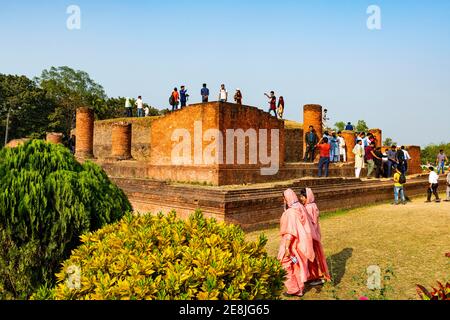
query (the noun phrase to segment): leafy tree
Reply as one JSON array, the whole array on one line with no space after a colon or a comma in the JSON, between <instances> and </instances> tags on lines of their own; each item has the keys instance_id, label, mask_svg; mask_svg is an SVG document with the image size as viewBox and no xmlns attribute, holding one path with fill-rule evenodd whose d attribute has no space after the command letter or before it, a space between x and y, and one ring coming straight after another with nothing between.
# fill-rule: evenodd
<instances>
[{"instance_id":1,"label":"leafy tree","mask_svg":"<svg viewBox=\"0 0 450 320\"><path fill-rule=\"evenodd\" d=\"M421 154L422 162L425 164L429 163L432 164L436 164L436 162L437 156L440 150L444 150L445 154L450 158L450 143L441 143L439 144L431 144L426 147L422 149Z\"/></svg>"},{"instance_id":2,"label":"leafy tree","mask_svg":"<svg viewBox=\"0 0 450 320\"><path fill-rule=\"evenodd\" d=\"M366 132L370 129L369 128L364 120L358 120L356 127L356 131L361 132Z\"/></svg>"},{"instance_id":3,"label":"leafy tree","mask_svg":"<svg viewBox=\"0 0 450 320\"><path fill-rule=\"evenodd\" d=\"M346 123L341 121L336 123L335 122L335 126L337 130L338 131L344 131L346 126Z\"/></svg>"},{"instance_id":4,"label":"leafy tree","mask_svg":"<svg viewBox=\"0 0 450 320\"><path fill-rule=\"evenodd\" d=\"M76 109L81 106L85 106L95 108L97 108L102 104L98 102L108 99L103 87L90 78L89 74L83 71L78 70L74 70L66 66L61 67L52 67L48 70L44 70L39 78L34 79L38 83L57 104L54 112L50 117L51 122L50 127L56 127L63 128L64 133L68 136L75 123Z\"/></svg>"},{"instance_id":5,"label":"leafy tree","mask_svg":"<svg viewBox=\"0 0 450 320\"><path fill-rule=\"evenodd\" d=\"M54 101L48 98L45 91L36 86L36 84L25 76L7 75L0 74L0 144L2 147L5 136L7 115L10 110L8 140L26 137L34 137L39 138L44 136L49 127L49 116L54 111L55 105Z\"/></svg>"},{"instance_id":6,"label":"leafy tree","mask_svg":"<svg viewBox=\"0 0 450 320\"><path fill-rule=\"evenodd\" d=\"M117 221L128 211L132 209L130 204L124 193L110 181L105 172L93 162L78 163L68 149L39 140L33 140L16 148L5 148L0 151L0 299L26 299L43 285L52 287L55 282L54 274L59 269L60 265L80 243L80 235L96 230L107 224Z\"/></svg>"},{"instance_id":7,"label":"leafy tree","mask_svg":"<svg viewBox=\"0 0 450 320\"><path fill-rule=\"evenodd\" d=\"M390 138L386 138L384 142L384 146L392 147L391 146L397 145L397 143L392 140L394 139Z\"/></svg>"}]
</instances>

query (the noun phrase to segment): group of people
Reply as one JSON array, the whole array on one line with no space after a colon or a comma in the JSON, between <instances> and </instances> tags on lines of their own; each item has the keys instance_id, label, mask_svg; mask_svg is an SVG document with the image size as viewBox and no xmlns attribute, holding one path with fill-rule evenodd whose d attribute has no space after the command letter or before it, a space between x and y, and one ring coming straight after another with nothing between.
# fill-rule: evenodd
<instances>
[{"instance_id":1,"label":"group of people","mask_svg":"<svg viewBox=\"0 0 450 320\"><path fill-rule=\"evenodd\" d=\"M173 111L186 107L189 99L188 91L184 85L178 90L177 86L173 90L169 98L169 103ZM264 94L269 100L269 108L268 112L273 114L276 117L282 119L284 114L285 106L284 98L280 96L277 103L277 98L274 91L271 91L270 94L264 93ZM149 115L150 110L148 106L143 103L142 96L139 96L135 103L137 110L137 117L144 117ZM209 101L210 91L207 86L207 84L203 84L200 92L202 103L208 103ZM222 84L220 88L218 99L219 102L228 102L229 97L228 92L224 84ZM241 90L237 87L234 97L234 103L242 105L243 97ZM133 115L132 105L129 98L126 98L125 106L127 117L132 117Z\"/></svg>"},{"instance_id":2,"label":"group of people","mask_svg":"<svg viewBox=\"0 0 450 320\"><path fill-rule=\"evenodd\" d=\"M310 188L300 190L299 196L291 189L286 190L283 194L284 208L284 212L281 218L280 225L281 242L278 254L278 258L287 274L285 281L285 286L287 291L284 295L291 296L303 296L306 283L312 286L321 285L331 279L321 241L321 232L319 222L320 211L317 206L313 192Z\"/></svg>"}]
</instances>

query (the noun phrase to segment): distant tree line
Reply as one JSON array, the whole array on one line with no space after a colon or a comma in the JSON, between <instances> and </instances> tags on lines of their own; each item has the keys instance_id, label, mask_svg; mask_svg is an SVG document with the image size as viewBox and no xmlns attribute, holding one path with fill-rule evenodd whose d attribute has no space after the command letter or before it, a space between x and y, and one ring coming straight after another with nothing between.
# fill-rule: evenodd
<instances>
[{"instance_id":1,"label":"distant tree line","mask_svg":"<svg viewBox=\"0 0 450 320\"><path fill-rule=\"evenodd\" d=\"M61 132L68 138L75 125L76 109L81 106L94 108L97 120L125 117L125 97L108 98L103 87L90 78L88 73L64 66L59 68L53 67L43 71L40 77L30 79L25 76L9 75L0 74L0 148L3 147L5 136L7 117L9 110L9 121L8 140L23 138L43 138L46 132L52 131ZM151 117L165 113L149 106Z\"/></svg>"}]
</instances>

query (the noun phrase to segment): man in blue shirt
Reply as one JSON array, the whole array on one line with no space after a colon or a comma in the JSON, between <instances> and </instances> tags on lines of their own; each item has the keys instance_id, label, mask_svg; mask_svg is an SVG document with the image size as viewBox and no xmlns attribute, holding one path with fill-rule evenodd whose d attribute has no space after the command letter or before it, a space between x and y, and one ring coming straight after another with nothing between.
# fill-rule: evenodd
<instances>
[{"instance_id":1,"label":"man in blue shirt","mask_svg":"<svg viewBox=\"0 0 450 320\"><path fill-rule=\"evenodd\" d=\"M180 98L181 108L186 107L187 99L190 96L187 93L187 89L186 91L185 86L181 86L180 94Z\"/></svg>"},{"instance_id":2,"label":"man in blue shirt","mask_svg":"<svg viewBox=\"0 0 450 320\"><path fill-rule=\"evenodd\" d=\"M352 122L348 122L345 128L345 130L352 131L354 130L354 128L352 124L350 123Z\"/></svg>"},{"instance_id":3,"label":"man in blue shirt","mask_svg":"<svg viewBox=\"0 0 450 320\"><path fill-rule=\"evenodd\" d=\"M207 103L209 99L209 89L207 88L207 84L203 84L203 88L201 90L202 101L203 103Z\"/></svg>"}]
</instances>

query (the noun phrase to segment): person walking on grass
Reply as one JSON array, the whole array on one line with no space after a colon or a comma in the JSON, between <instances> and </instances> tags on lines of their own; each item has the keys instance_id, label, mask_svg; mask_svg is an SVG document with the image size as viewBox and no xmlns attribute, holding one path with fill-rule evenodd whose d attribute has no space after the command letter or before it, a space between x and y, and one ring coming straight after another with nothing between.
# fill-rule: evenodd
<instances>
[{"instance_id":1,"label":"person walking on grass","mask_svg":"<svg viewBox=\"0 0 450 320\"><path fill-rule=\"evenodd\" d=\"M323 137L315 147L315 149L318 149L320 154L320 158L318 166L318 178L322 177L323 169L324 167L325 169L325 177L328 177L329 173L330 153L330 148L331 148L327 137Z\"/></svg>"},{"instance_id":2,"label":"person walking on grass","mask_svg":"<svg viewBox=\"0 0 450 320\"><path fill-rule=\"evenodd\" d=\"M448 169L448 173L446 179L446 185L447 183L446 192L446 200L444 201L449 202L450 202L450 166Z\"/></svg>"},{"instance_id":3,"label":"person walking on grass","mask_svg":"<svg viewBox=\"0 0 450 320\"><path fill-rule=\"evenodd\" d=\"M405 175L401 172L399 168L395 168L395 172L393 180L394 180L394 198L395 202L392 204L397 205L399 204L399 197L400 195L401 204L406 205L406 199L404 191L404 184L406 183L406 179Z\"/></svg>"},{"instance_id":4,"label":"person walking on grass","mask_svg":"<svg viewBox=\"0 0 450 320\"><path fill-rule=\"evenodd\" d=\"M362 170L365 166L365 162L364 159L365 155L365 151L363 145L363 140L359 139L353 150L353 154L355 155L355 177L359 179Z\"/></svg>"},{"instance_id":5,"label":"person walking on grass","mask_svg":"<svg viewBox=\"0 0 450 320\"><path fill-rule=\"evenodd\" d=\"M445 172L445 165L447 161L448 163L448 159L445 153L444 154L444 150L440 150L439 154L437 155L436 164L438 168L437 172L438 176L441 172L441 170L443 175Z\"/></svg>"},{"instance_id":6,"label":"person walking on grass","mask_svg":"<svg viewBox=\"0 0 450 320\"><path fill-rule=\"evenodd\" d=\"M435 202L439 203L441 201L439 197L438 191L439 183L439 175L435 172L434 167L429 167L429 187L427 191L427 201L425 202L430 203L432 197L433 193L435 197Z\"/></svg>"},{"instance_id":7,"label":"person walking on grass","mask_svg":"<svg viewBox=\"0 0 450 320\"><path fill-rule=\"evenodd\" d=\"M323 249L320 225L319 221L320 219L320 212L315 200L314 194L310 188L305 188L300 191L299 200L305 208L308 214L308 216L311 222L312 230L311 234L313 239L313 246L315 257L314 262L308 262L309 280L308 284L312 286L323 284L326 280L330 282L331 278L327 264L326 257Z\"/></svg>"},{"instance_id":8,"label":"person walking on grass","mask_svg":"<svg viewBox=\"0 0 450 320\"><path fill-rule=\"evenodd\" d=\"M283 194L283 198L285 211L282 216L280 222L280 229L281 241L278 253L278 259L281 263L283 268L286 272L286 276L284 284L287 290L284 296L291 296L302 297L304 293L305 284L308 280L308 263L315 261L315 255L313 246L312 231L312 225L305 207L301 205L296 194L292 189L288 189Z\"/></svg>"}]
</instances>

